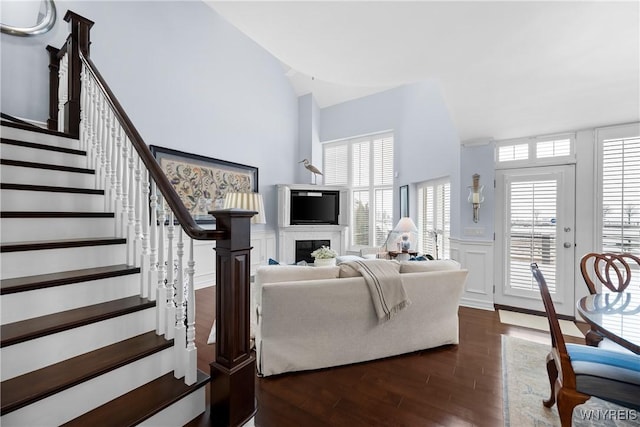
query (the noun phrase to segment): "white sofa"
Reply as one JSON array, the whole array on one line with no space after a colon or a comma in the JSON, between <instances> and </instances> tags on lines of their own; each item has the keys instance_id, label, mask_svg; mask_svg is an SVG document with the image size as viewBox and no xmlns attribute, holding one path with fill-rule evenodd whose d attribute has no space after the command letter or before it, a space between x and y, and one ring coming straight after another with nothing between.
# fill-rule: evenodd
<instances>
[{"instance_id":1,"label":"white sofa","mask_svg":"<svg viewBox=\"0 0 640 427\"><path fill-rule=\"evenodd\" d=\"M378 322L366 281L362 276L351 277L355 271L344 266L328 267L264 266L257 270L254 286L255 308L252 318L255 328L258 374L266 376L288 372L323 368L371 360L449 344L458 344L458 306L468 272L455 261L409 261L405 262L387 261L397 263L402 281L411 304L388 321Z\"/></svg>"}]
</instances>

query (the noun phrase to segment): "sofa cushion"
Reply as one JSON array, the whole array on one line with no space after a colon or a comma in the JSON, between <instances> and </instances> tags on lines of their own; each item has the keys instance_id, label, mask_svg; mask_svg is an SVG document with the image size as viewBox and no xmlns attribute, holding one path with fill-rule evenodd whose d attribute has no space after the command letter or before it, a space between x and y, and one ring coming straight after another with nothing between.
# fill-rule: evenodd
<instances>
[{"instance_id":1,"label":"sofa cushion","mask_svg":"<svg viewBox=\"0 0 640 427\"><path fill-rule=\"evenodd\" d=\"M344 262L338 265L340 270L339 275L340 278L361 277L362 275L359 270L360 266L355 262ZM389 263L395 267L400 272L400 263L395 260L364 259L360 262L371 263L377 263L382 262Z\"/></svg>"},{"instance_id":2,"label":"sofa cushion","mask_svg":"<svg viewBox=\"0 0 640 427\"><path fill-rule=\"evenodd\" d=\"M432 260L428 261L400 261L400 273L430 272L434 271L453 270L457 270L461 268L460 263L454 260Z\"/></svg>"},{"instance_id":3,"label":"sofa cushion","mask_svg":"<svg viewBox=\"0 0 640 427\"><path fill-rule=\"evenodd\" d=\"M336 266L326 267L319 267L288 265L271 265L269 266L261 266L256 271L256 283L262 284L267 283L298 281L324 279L333 279L338 278L340 268Z\"/></svg>"}]
</instances>

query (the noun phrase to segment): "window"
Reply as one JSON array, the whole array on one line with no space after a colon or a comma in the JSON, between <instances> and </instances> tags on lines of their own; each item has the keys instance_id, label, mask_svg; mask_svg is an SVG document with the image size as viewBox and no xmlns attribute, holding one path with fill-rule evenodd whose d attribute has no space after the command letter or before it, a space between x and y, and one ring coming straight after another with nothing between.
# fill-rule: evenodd
<instances>
[{"instance_id":1,"label":"window","mask_svg":"<svg viewBox=\"0 0 640 427\"><path fill-rule=\"evenodd\" d=\"M640 132L632 128L626 134L612 135L613 132L598 132L601 158L600 173L600 201L601 205L600 240L602 252L630 252L640 256ZM615 136L610 139L606 136ZM608 129L614 131L617 129Z\"/></svg>"},{"instance_id":2,"label":"window","mask_svg":"<svg viewBox=\"0 0 640 427\"><path fill-rule=\"evenodd\" d=\"M418 185L418 217L419 251L432 256L437 259L449 259L450 253L450 184L448 179L428 181Z\"/></svg>"},{"instance_id":3,"label":"window","mask_svg":"<svg viewBox=\"0 0 640 427\"><path fill-rule=\"evenodd\" d=\"M337 185L349 187L350 192L351 246L355 247L376 246L382 246L393 226L393 135L388 133L328 143L323 145L323 159L324 181L325 185Z\"/></svg>"},{"instance_id":4,"label":"window","mask_svg":"<svg viewBox=\"0 0 640 427\"><path fill-rule=\"evenodd\" d=\"M496 145L496 160L499 168L509 168L517 166L526 166L552 164L567 163L571 163L575 162L574 149L575 134L564 134L562 135L556 135L540 137L523 138L514 140L499 141Z\"/></svg>"}]
</instances>

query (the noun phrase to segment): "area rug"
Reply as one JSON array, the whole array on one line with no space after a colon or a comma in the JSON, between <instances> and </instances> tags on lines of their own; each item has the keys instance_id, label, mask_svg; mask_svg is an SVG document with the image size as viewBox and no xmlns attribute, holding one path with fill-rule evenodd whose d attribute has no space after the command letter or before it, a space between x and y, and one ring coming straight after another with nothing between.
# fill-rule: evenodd
<instances>
[{"instance_id":1,"label":"area rug","mask_svg":"<svg viewBox=\"0 0 640 427\"><path fill-rule=\"evenodd\" d=\"M508 427L545 426L560 426L560 421L555 404L551 409L544 407L542 401L549 397L550 391L546 369L546 356L550 350L550 346L504 335L502 335L502 364L504 425Z\"/></svg>"},{"instance_id":2,"label":"area rug","mask_svg":"<svg viewBox=\"0 0 640 427\"><path fill-rule=\"evenodd\" d=\"M546 317L504 310L498 310L501 323L530 328L545 331L549 331L548 321ZM580 338L584 338L584 334L578 329L574 322L563 320L559 320L560 326L563 334L566 335Z\"/></svg>"}]
</instances>

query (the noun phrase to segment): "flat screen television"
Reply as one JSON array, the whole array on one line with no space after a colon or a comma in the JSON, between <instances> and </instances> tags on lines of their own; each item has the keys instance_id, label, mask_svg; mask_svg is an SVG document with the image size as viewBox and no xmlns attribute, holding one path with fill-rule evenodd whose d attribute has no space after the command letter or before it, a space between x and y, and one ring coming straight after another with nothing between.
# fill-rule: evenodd
<instances>
[{"instance_id":1,"label":"flat screen television","mask_svg":"<svg viewBox=\"0 0 640 427\"><path fill-rule=\"evenodd\" d=\"M291 190L290 211L290 225L337 225L339 218L339 191L303 191Z\"/></svg>"}]
</instances>

